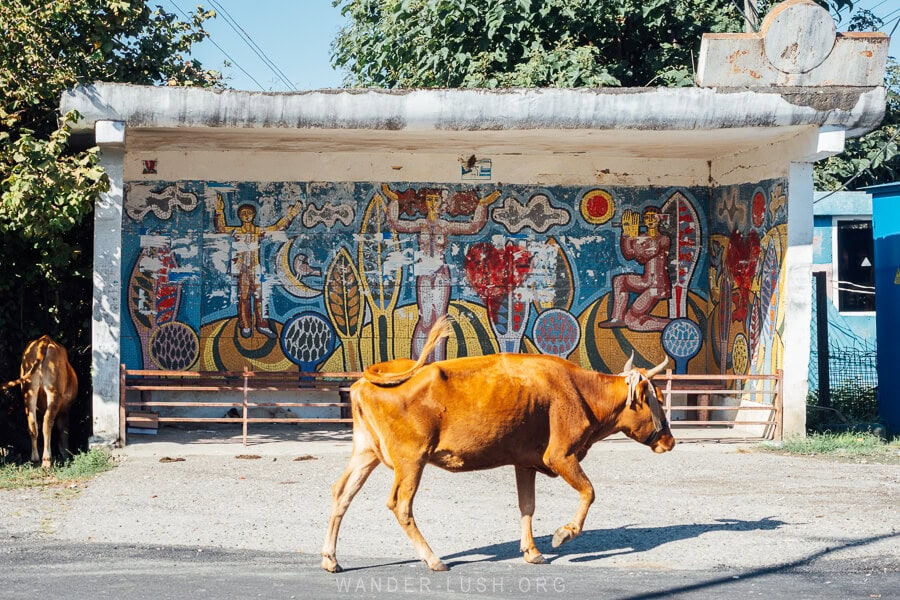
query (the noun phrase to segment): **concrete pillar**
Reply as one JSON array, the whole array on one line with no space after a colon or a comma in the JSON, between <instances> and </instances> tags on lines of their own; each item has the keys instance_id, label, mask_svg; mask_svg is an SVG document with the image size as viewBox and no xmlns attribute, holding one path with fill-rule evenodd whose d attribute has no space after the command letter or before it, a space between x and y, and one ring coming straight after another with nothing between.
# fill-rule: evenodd
<instances>
[{"instance_id":1,"label":"concrete pillar","mask_svg":"<svg viewBox=\"0 0 900 600\"><path fill-rule=\"evenodd\" d=\"M119 386L121 302L121 239L124 179L124 144L125 124L119 121L97 121L95 129L95 140L101 151L101 164L109 178L109 190L100 196L95 207L92 330L92 342L93 428L90 446L117 444L119 435Z\"/></svg>"},{"instance_id":2,"label":"concrete pillar","mask_svg":"<svg viewBox=\"0 0 900 600\"><path fill-rule=\"evenodd\" d=\"M808 153L790 164L788 179L788 191L787 248L783 263L784 285L784 330L782 334L784 349L783 367L784 375L784 436L804 436L806 432L806 403L809 386L809 361L811 344L813 235L814 229L813 201L814 197L813 162L843 151L845 134L842 129L824 128L818 132Z\"/></svg>"},{"instance_id":3,"label":"concrete pillar","mask_svg":"<svg viewBox=\"0 0 900 600\"><path fill-rule=\"evenodd\" d=\"M784 284L784 314L790 317L784 319L784 330L782 336L784 347L783 369L784 373L784 436L805 435L806 421L806 400L808 389L809 360L811 343L810 322L812 315L812 281L811 277L813 230L813 164L808 162L795 162L790 165L788 184L788 242L783 264Z\"/></svg>"}]
</instances>

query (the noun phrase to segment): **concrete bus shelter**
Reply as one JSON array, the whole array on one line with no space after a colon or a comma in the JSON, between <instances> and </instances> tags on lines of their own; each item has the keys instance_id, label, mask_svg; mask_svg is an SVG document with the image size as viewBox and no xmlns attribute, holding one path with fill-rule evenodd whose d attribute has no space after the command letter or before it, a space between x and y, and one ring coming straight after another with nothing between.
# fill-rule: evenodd
<instances>
[{"instance_id":1,"label":"concrete bus shelter","mask_svg":"<svg viewBox=\"0 0 900 600\"><path fill-rule=\"evenodd\" d=\"M199 370L346 371L391 358L415 356L428 327L442 312L456 316L455 334L435 352L437 359L504 351L553 353L598 371L618 372L632 351L638 366L656 364L669 355L678 373L784 373L784 429L786 435L804 433L810 336L814 161L843 151L844 141L878 127L885 108L884 70L889 38L880 33L838 34L827 11L806 0L791 0L773 9L759 33L705 36L699 60L696 88L343 90L272 93L99 83L73 89L62 97L60 109L80 112L79 131L94 135L112 186L96 205L93 358L93 442L115 443L119 429L119 367Z\"/></svg>"}]
</instances>

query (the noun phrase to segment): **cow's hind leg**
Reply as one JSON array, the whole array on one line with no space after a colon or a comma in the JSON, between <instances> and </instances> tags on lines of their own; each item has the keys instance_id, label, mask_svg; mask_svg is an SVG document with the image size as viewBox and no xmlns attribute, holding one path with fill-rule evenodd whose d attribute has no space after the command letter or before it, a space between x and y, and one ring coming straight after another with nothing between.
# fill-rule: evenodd
<instances>
[{"instance_id":1,"label":"cow's hind leg","mask_svg":"<svg viewBox=\"0 0 900 600\"><path fill-rule=\"evenodd\" d=\"M347 468L332 488L333 500L331 514L322 553L323 558L321 565L324 570L336 573L342 570L336 559L336 545L341 521L351 502L363 485L373 470L380 462L375 453L370 446L355 445Z\"/></svg>"},{"instance_id":2,"label":"cow's hind leg","mask_svg":"<svg viewBox=\"0 0 900 600\"><path fill-rule=\"evenodd\" d=\"M32 446L31 461L37 464L41 459L38 450L38 445L39 429L37 420L38 402L38 390L27 388L29 389L25 389L24 398L28 428Z\"/></svg>"},{"instance_id":3,"label":"cow's hind leg","mask_svg":"<svg viewBox=\"0 0 900 600\"><path fill-rule=\"evenodd\" d=\"M552 540L552 546L555 548L573 539L582 533L583 525L589 509L595 498L594 488L574 455L569 454L563 457L554 458L545 456L545 462L580 494L580 503L575 515L570 523L559 528L555 533Z\"/></svg>"},{"instance_id":4,"label":"cow's hind leg","mask_svg":"<svg viewBox=\"0 0 900 600\"><path fill-rule=\"evenodd\" d=\"M519 505L521 514L521 544L520 549L523 553L525 562L536 564L543 564L547 561L537 549L533 538L532 521L535 505L535 486L536 470L517 466L515 470Z\"/></svg>"},{"instance_id":5,"label":"cow's hind leg","mask_svg":"<svg viewBox=\"0 0 900 600\"><path fill-rule=\"evenodd\" d=\"M52 435L58 410L55 401L58 395L48 392L47 395L47 408L44 414L42 426L43 440L42 468L49 469L52 463Z\"/></svg>"},{"instance_id":6,"label":"cow's hind leg","mask_svg":"<svg viewBox=\"0 0 900 600\"><path fill-rule=\"evenodd\" d=\"M68 411L64 412L60 411L56 416L55 422L56 436L60 456L62 456L64 460L69 458L73 454L70 449L69 442L69 428L70 424Z\"/></svg>"},{"instance_id":7,"label":"cow's hind leg","mask_svg":"<svg viewBox=\"0 0 900 600\"><path fill-rule=\"evenodd\" d=\"M446 571L447 567L434 553L426 541L418 528L413 515L413 500L418 487L425 464L425 461L420 458L415 460L403 461L395 461L394 468L394 482L387 505L394 513L399 523L412 543L417 554L434 571Z\"/></svg>"}]
</instances>

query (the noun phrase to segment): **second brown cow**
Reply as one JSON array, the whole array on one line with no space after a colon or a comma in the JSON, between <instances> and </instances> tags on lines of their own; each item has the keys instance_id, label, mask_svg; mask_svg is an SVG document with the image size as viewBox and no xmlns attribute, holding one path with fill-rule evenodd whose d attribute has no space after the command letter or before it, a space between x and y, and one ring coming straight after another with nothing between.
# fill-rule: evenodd
<instances>
[{"instance_id":1,"label":"second brown cow","mask_svg":"<svg viewBox=\"0 0 900 600\"><path fill-rule=\"evenodd\" d=\"M594 499L594 488L579 464L594 443L619 431L659 453L671 450L676 445L661 407L661 396L650 380L668 361L649 371L632 369L630 359L621 375L607 375L585 370L568 361L548 355L501 354L445 360L425 365L425 359L438 340L449 335L449 324L444 318L433 328L419 361L401 359L371 366L350 390L353 416L353 451L347 468L334 485L332 509L322 553L322 568L335 573L341 570L336 558L337 537L343 515L373 469L382 462L394 471L394 479L387 503L412 543L418 556L434 571L446 570L445 564L433 553L416 524L411 507L426 463L452 471L468 471L512 465L515 469L521 516L521 549L527 562L542 563L544 558L535 546L532 530L536 473L561 477L580 494L580 503L572 521L556 530L552 543L555 548L581 534L586 515Z\"/></svg>"},{"instance_id":2,"label":"second brown cow","mask_svg":"<svg viewBox=\"0 0 900 600\"><path fill-rule=\"evenodd\" d=\"M68 450L68 437L69 411L77 393L77 377L69 361L66 349L47 334L28 344L23 354L20 370L20 377L3 385L1 389L7 389L19 385L22 389L29 432L32 444L31 461L36 462L41 461L43 468L50 468L52 460L52 433L55 427L58 433L58 441L63 453ZM38 453L39 432L43 438L43 454Z\"/></svg>"}]
</instances>

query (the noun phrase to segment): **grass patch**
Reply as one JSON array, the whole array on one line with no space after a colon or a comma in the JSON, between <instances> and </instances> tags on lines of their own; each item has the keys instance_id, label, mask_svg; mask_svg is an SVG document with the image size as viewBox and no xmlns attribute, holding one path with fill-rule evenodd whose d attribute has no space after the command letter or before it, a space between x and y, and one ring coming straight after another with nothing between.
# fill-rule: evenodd
<instances>
[{"instance_id":1,"label":"grass patch","mask_svg":"<svg viewBox=\"0 0 900 600\"><path fill-rule=\"evenodd\" d=\"M48 486L83 482L105 471L112 469L115 465L115 461L108 451L101 449L92 449L86 452L78 454L61 464L56 463L47 471L30 463L22 464L7 462L0 457L0 489Z\"/></svg>"},{"instance_id":2,"label":"grass patch","mask_svg":"<svg viewBox=\"0 0 900 600\"><path fill-rule=\"evenodd\" d=\"M845 432L841 433L813 433L803 437L786 438L782 444L767 444L762 446L767 450L784 454L827 457L859 462L874 462L896 464L900 464L900 438L888 443L879 436L866 432Z\"/></svg>"}]
</instances>

